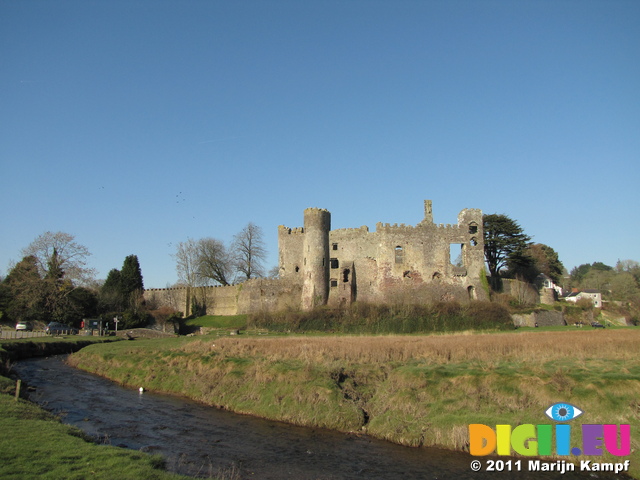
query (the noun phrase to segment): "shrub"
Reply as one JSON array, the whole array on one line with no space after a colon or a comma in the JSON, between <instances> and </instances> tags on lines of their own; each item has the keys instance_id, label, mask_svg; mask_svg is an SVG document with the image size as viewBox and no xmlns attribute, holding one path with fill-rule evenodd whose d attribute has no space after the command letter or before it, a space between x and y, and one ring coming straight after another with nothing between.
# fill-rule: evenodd
<instances>
[{"instance_id":1,"label":"shrub","mask_svg":"<svg viewBox=\"0 0 640 480\"><path fill-rule=\"evenodd\" d=\"M356 303L346 308L333 308L323 307L308 311L261 312L249 315L248 324L254 328L267 328L274 331L306 332L310 331L333 332L357 334L404 334L451 331L457 331L469 329L509 329L514 327L508 311L504 306L488 302L474 302L465 308L457 302L439 302L431 305L408 304L378 305L363 303Z\"/></svg>"}]
</instances>

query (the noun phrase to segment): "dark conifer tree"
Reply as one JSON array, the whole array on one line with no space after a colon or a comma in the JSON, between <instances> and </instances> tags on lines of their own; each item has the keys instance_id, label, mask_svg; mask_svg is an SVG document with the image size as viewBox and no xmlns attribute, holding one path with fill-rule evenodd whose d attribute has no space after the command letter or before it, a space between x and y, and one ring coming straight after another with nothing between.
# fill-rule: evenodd
<instances>
[{"instance_id":1,"label":"dark conifer tree","mask_svg":"<svg viewBox=\"0 0 640 480\"><path fill-rule=\"evenodd\" d=\"M122 312L123 308L123 300L121 284L121 272L117 269L111 269L109 272L105 281L100 290L100 309L104 311Z\"/></svg>"},{"instance_id":2,"label":"dark conifer tree","mask_svg":"<svg viewBox=\"0 0 640 480\"><path fill-rule=\"evenodd\" d=\"M128 255L125 259L120 275L121 292L126 299L133 293L138 292L142 293L144 289L143 283L143 279L137 255Z\"/></svg>"}]
</instances>

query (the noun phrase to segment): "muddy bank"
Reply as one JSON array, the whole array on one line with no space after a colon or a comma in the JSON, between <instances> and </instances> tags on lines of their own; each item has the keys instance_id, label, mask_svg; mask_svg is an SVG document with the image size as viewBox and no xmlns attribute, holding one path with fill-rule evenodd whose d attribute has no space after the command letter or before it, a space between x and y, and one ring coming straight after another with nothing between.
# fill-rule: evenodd
<instances>
[{"instance_id":1,"label":"muddy bank","mask_svg":"<svg viewBox=\"0 0 640 480\"><path fill-rule=\"evenodd\" d=\"M0 342L0 363L4 364L8 361L15 361L29 358L74 353L89 345L115 341L118 339L102 338L98 340L94 339L89 340L79 337L78 339L68 340L70 339L59 340L48 338L38 341L24 340Z\"/></svg>"}]
</instances>

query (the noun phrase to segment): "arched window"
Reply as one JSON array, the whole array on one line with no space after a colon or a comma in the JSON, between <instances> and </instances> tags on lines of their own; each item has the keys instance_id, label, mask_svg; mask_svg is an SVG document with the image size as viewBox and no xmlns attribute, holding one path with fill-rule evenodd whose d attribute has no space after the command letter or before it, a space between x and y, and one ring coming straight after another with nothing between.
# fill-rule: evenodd
<instances>
[{"instance_id":1,"label":"arched window","mask_svg":"<svg viewBox=\"0 0 640 480\"><path fill-rule=\"evenodd\" d=\"M404 254L403 247L401 246L396 246L395 249L395 263L398 264L402 264L404 261Z\"/></svg>"}]
</instances>

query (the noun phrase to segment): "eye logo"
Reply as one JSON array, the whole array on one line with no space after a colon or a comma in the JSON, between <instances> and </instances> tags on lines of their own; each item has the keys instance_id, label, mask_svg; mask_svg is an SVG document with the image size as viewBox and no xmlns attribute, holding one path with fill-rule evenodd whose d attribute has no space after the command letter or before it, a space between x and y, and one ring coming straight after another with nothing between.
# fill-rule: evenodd
<instances>
[{"instance_id":1,"label":"eye logo","mask_svg":"<svg viewBox=\"0 0 640 480\"><path fill-rule=\"evenodd\" d=\"M576 407L570 404L566 403L557 403L550 406L545 412L546 415L553 420L559 422L569 421L574 419L581 415L583 411Z\"/></svg>"}]
</instances>

